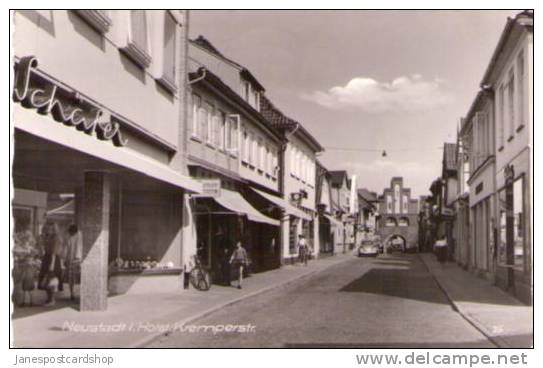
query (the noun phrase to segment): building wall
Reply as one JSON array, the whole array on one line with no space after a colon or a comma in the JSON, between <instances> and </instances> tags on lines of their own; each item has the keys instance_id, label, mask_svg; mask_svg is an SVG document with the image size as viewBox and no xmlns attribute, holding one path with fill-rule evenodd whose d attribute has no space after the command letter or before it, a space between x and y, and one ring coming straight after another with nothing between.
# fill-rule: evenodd
<instances>
[{"instance_id":1,"label":"building wall","mask_svg":"<svg viewBox=\"0 0 543 368\"><path fill-rule=\"evenodd\" d=\"M108 32L103 35L99 33L73 11L23 10L15 12L14 18L15 28L14 37L15 55L19 57L33 55L38 57L41 69L97 102L128 119L146 132L174 148L179 149L178 135L179 123L179 95L173 95L160 86L157 80L162 74L162 46L164 30L164 11L146 12L149 32L149 52L152 59L151 64L146 70L139 67L119 50L126 46L129 32L129 11L109 11L112 23ZM177 39L183 39L181 27L177 31ZM178 11L178 18L183 20L184 12ZM145 103L133 103L136 101L145 101Z\"/></svg>"},{"instance_id":2,"label":"building wall","mask_svg":"<svg viewBox=\"0 0 543 368\"><path fill-rule=\"evenodd\" d=\"M378 223L378 232L381 237L382 241L386 241L386 239L393 235L401 235L406 241L406 247L415 251L418 246L418 200L409 198L411 193L410 188L404 188L403 178L399 177L393 177L391 181L390 187L384 189L382 198L379 204L379 211L380 217Z\"/></svg>"},{"instance_id":3,"label":"building wall","mask_svg":"<svg viewBox=\"0 0 543 368\"><path fill-rule=\"evenodd\" d=\"M293 135L287 145L285 153L284 188L285 196L290 196L291 193L299 192L304 189L307 193L307 198L303 198L301 202L301 206L311 211L315 211L316 199L315 191L316 167L316 155L310 148L297 137Z\"/></svg>"}]
</instances>

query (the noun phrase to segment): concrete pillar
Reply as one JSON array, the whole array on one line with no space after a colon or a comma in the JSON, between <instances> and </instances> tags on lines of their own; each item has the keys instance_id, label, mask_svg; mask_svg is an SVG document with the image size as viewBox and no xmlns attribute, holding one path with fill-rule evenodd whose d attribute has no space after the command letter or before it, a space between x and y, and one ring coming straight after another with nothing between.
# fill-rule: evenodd
<instances>
[{"instance_id":1,"label":"concrete pillar","mask_svg":"<svg viewBox=\"0 0 543 368\"><path fill-rule=\"evenodd\" d=\"M316 260L319 257L320 249L320 233L319 218L318 214L315 213L313 220L313 237L314 241L313 250L313 255Z\"/></svg>"},{"instance_id":2,"label":"concrete pillar","mask_svg":"<svg viewBox=\"0 0 543 368\"><path fill-rule=\"evenodd\" d=\"M289 254L289 239L290 233L289 235L290 226L289 228L290 220L290 215L283 210L281 213L281 219L280 223L281 229L281 264L284 266L286 258Z\"/></svg>"},{"instance_id":3,"label":"concrete pillar","mask_svg":"<svg viewBox=\"0 0 543 368\"><path fill-rule=\"evenodd\" d=\"M110 174L102 172L86 172L84 178L83 202L82 206L84 219L82 228L83 240L83 258L81 268L81 292L80 307L81 311L101 311L107 309L107 292L109 233L109 225L111 194Z\"/></svg>"},{"instance_id":4,"label":"concrete pillar","mask_svg":"<svg viewBox=\"0 0 543 368\"><path fill-rule=\"evenodd\" d=\"M182 229L182 266L189 270L191 265L191 257L196 254L197 248L197 242L196 225L194 215L192 212L191 200L190 199L190 194L183 194Z\"/></svg>"}]
</instances>

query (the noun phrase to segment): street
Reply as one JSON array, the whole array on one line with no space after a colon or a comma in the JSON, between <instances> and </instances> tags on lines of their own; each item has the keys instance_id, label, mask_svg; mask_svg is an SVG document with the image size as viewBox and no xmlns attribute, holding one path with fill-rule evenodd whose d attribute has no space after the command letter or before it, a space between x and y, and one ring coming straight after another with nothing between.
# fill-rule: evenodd
<instances>
[{"instance_id":1,"label":"street","mask_svg":"<svg viewBox=\"0 0 543 368\"><path fill-rule=\"evenodd\" d=\"M154 342L148 347L183 347L192 348L203 347L226 348L232 347L297 348L412 348L495 347L489 340L452 309L447 299L418 255L396 253L392 255L381 255L377 258L354 258L329 268L308 278L232 305L192 323L196 326L241 325L250 325L255 327L247 332L219 332L214 334L210 330L197 332L177 331Z\"/></svg>"}]
</instances>

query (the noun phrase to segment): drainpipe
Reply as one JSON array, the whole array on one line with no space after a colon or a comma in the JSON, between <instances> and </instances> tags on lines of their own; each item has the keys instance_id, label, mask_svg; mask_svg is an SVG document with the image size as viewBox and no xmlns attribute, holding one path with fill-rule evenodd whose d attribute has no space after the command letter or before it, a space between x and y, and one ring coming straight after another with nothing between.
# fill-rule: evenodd
<instances>
[{"instance_id":1,"label":"drainpipe","mask_svg":"<svg viewBox=\"0 0 543 368\"><path fill-rule=\"evenodd\" d=\"M202 80L206 77L206 70L204 67L200 68L202 75L192 80L189 80L188 83L189 85L193 84Z\"/></svg>"}]
</instances>

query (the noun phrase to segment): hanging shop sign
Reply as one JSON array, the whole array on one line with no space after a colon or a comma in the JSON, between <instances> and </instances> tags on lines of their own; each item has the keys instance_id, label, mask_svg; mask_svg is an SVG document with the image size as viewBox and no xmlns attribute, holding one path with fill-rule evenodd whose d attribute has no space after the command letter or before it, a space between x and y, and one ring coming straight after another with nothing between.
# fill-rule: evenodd
<instances>
[{"instance_id":1,"label":"hanging shop sign","mask_svg":"<svg viewBox=\"0 0 543 368\"><path fill-rule=\"evenodd\" d=\"M110 114L104 112L104 110L88 103L83 104L72 93L70 98L69 94L50 81L33 78L34 72L38 66L38 60L33 55L21 58L18 66L13 95L14 101L27 108L35 108L41 115L51 115L53 119L67 126L74 127L78 130L104 141L112 141L115 146L124 146L127 142L122 136L119 123L111 122Z\"/></svg>"}]
</instances>

